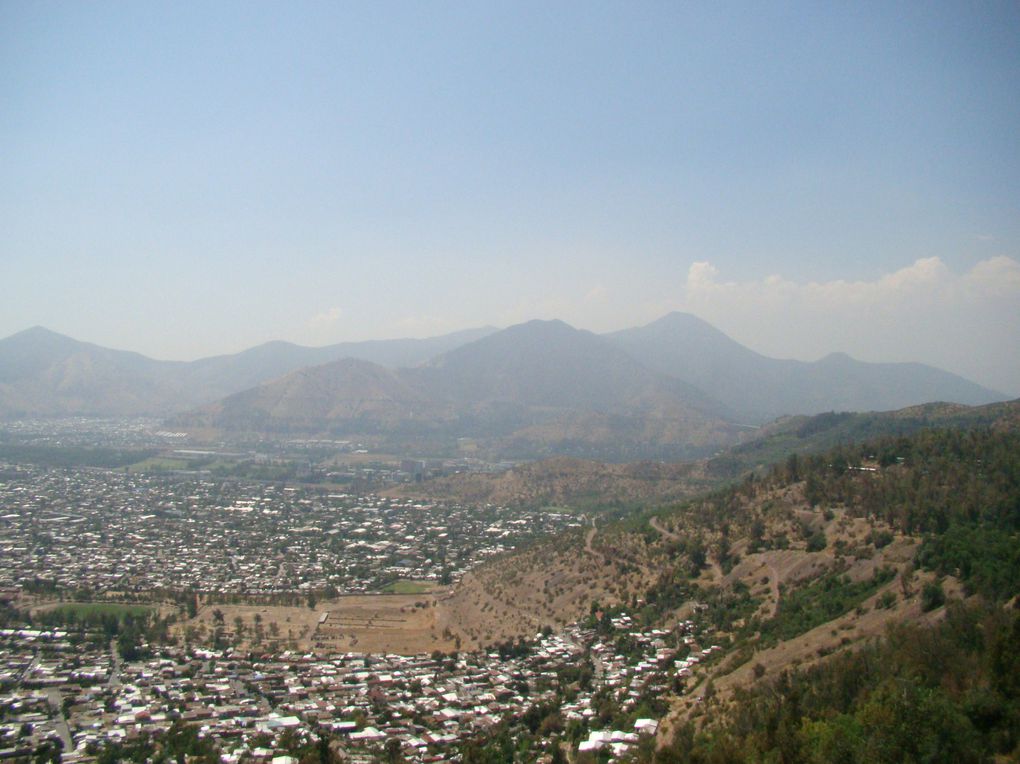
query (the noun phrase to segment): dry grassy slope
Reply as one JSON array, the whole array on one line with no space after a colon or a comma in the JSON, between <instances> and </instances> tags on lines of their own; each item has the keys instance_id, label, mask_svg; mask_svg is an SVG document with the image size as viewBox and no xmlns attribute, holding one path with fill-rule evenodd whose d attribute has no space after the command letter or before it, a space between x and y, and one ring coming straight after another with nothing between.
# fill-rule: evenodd
<instances>
[{"instance_id":1,"label":"dry grassy slope","mask_svg":"<svg viewBox=\"0 0 1020 764\"><path fill-rule=\"evenodd\" d=\"M500 474L463 473L393 489L390 494L418 498L446 499L474 503L489 503L519 506L551 505L568 506L591 502L637 501L648 503L666 503L690 496L705 489L708 484L701 464L646 462L623 464L608 464L565 457L557 457L518 466Z\"/></svg>"},{"instance_id":2,"label":"dry grassy slope","mask_svg":"<svg viewBox=\"0 0 1020 764\"><path fill-rule=\"evenodd\" d=\"M652 571L632 562L644 556L639 537L621 535L604 538L592 528L583 533L576 533L537 545L522 552L498 559L466 576L451 596L439 602L440 625L459 636L464 649L488 645L519 636L531 636L545 624L555 628L576 620L587 614L593 601L610 604L628 602L647 588L655 577Z\"/></svg>"},{"instance_id":3,"label":"dry grassy slope","mask_svg":"<svg viewBox=\"0 0 1020 764\"><path fill-rule=\"evenodd\" d=\"M791 533L797 522L824 530L828 545L820 552L807 552L802 541L787 549L746 553L747 539L740 539L732 548L742 558L725 577L707 570L700 582L727 588L739 580L750 588L752 595L763 600L757 614L765 620L773 615L783 593L809 583L828 570L838 569L855 581L869 579L879 567L892 567L898 574L855 609L790 640L752 653L731 651L693 682L686 693L674 699L672 709L660 731L660 741L668 741L679 722L688 719L707 720L733 704L734 690L773 676L786 669L810 665L840 651L852 649L882 635L891 623L922 620L933 621L944 616L944 607L923 614L920 602L921 589L934 575L913 569L912 561L920 540L895 533L893 542L878 550L868 543L868 536L876 524L848 516L841 509L833 509L828 520L822 509L811 509L803 499L802 484L777 490L764 499L779 507L768 524L767 534ZM953 578L941 581L949 596L962 596L962 589ZM880 600L892 593L896 602L890 607L877 607ZM710 678L712 691L706 694Z\"/></svg>"},{"instance_id":4,"label":"dry grassy slope","mask_svg":"<svg viewBox=\"0 0 1020 764\"><path fill-rule=\"evenodd\" d=\"M671 454L677 453L676 444L687 444L686 454L703 454L733 445L742 433L740 429L722 420L705 416L694 410L676 406L661 406L635 414L624 415L595 412L568 412L555 419L519 429L502 441L508 447L522 447L528 444L543 444L555 448L564 443L579 442L606 447L639 446L647 452L649 445L668 449Z\"/></svg>"},{"instance_id":5,"label":"dry grassy slope","mask_svg":"<svg viewBox=\"0 0 1020 764\"><path fill-rule=\"evenodd\" d=\"M824 508L811 508L803 497L803 483L770 491L750 505L745 501L739 511L747 514L756 513L765 521L766 540L784 536L791 541L787 549L767 549L748 554L749 540L745 535L731 539L732 552L740 561L724 576L716 563L708 566L699 580L701 584L728 587L739 581L748 586L753 596L763 600L757 615L768 616L774 614L782 588L788 590L809 582L830 570L837 569L854 581L869 579L881 567L892 567L898 572L909 571L919 540L893 531L886 525L851 516L838 508L829 508L828 517ZM809 552L802 537L801 526L824 531L827 543L825 550ZM659 529L664 537L678 537L683 530L675 516L654 519L653 528ZM893 542L878 550L870 543L869 536L874 529L893 533ZM708 531L704 536L711 545L719 536Z\"/></svg>"},{"instance_id":6,"label":"dry grassy slope","mask_svg":"<svg viewBox=\"0 0 1020 764\"><path fill-rule=\"evenodd\" d=\"M809 583L828 570L838 569L853 580L869 579L878 567L889 566L898 573L858 608L795 638L761 651L731 651L713 664L683 696L676 698L662 734L668 736L676 721L692 717L704 718L732 701L734 689L759 680L754 667L760 663L767 678L789 667L807 665L881 635L890 623L908 619L938 619L943 611L921 614L920 591L931 575L913 570L912 562L919 540L894 533L892 542L878 550L868 540L874 524L847 515L841 508L811 509L804 498L802 484L772 490L752 505L737 508L739 513L764 517L766 540L786 534L790 547L749 553L746 532L730 536L732 552L741 559L727 574L711 559L696 583L717 589L744 583L761 602L757 615L764 620L773 616L782 594ZM593 528L496 560L468 575L450 596L439 603L437 624L460 636L463 649L469 649L537 631L543 625L559 626L586 615L592 601L610 604L631 602L651 586L660 572L675 564L679 540L692 529L680 526L675 515L657 518L654 526L631 533ZM828 544L823 551L808 552L801 528L823 530ZM687 604L666 618L669 623L687 617L691 611ZM875 605L888 592L895 594L895 605L880 608ZM719 538L718 530L708 530L703 537L710 548ZM942 582L950 595L960 591L954 581ZM704 698L709 677L713 689L708 699ZM724 642L726 634L716 634L712 641Z\"/></svg>"}]
</instances>

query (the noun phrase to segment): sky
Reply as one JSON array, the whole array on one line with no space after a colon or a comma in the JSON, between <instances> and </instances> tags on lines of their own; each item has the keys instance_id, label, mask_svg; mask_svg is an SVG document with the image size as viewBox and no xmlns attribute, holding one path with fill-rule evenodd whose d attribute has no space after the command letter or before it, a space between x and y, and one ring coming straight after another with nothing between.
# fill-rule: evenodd
<instances>
[{"instance_id":1,"label":"sky","mask_svg":"<svg viewBox=\"0 0 1020 764\"><path fill-rule=\"evenodd\" d=\"M0 337L38 324L89 342L168 359L194 359L280 339L311 345L354 340L435 335L464 328L554 317L597 333L645 324L672 310L692 311L757 352L809 361L839 350L864 360L929 362L1015 396L1020 394L1020 8L1017 2L706 3L496 2L0 2Z\"/></svg>"}]
</instances>

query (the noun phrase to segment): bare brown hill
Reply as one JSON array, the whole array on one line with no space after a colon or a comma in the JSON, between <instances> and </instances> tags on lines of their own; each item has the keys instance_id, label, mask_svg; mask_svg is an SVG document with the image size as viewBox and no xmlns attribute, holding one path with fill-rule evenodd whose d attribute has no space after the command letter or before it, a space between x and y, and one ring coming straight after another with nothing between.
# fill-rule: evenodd
<instances>
[{"instance_id":1,"label":"bare brown hill","mask_svg":"<svg viewBox=\"0 0 1020 764\"><path fill-rule=\"evenodd\" d=\"M355 430L370 430L427 418L431 422L440 422L451 417L448 407L436 406L395 372L373 363L352 359L345 359L321 366L303 369L246 391L232 395L193 414L194 421L227 429L279 429L301 431L315 431L327 422L341 421L350 423Z\"/></svg>"}]
</instances>

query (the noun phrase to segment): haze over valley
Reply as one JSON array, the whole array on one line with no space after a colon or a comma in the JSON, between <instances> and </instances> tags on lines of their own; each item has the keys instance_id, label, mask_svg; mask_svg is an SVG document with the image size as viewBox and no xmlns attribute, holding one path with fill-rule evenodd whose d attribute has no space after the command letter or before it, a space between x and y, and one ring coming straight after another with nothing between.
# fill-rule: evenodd
<instances>
[{"instance_id":1,"label":"haze over valley","mask_svg":"<svg viewBox=\"0 0 1020 764\"><path fill-rule=\"evenodd\" d=\"M393 340L310 348L274 342L232 355L182 362L164 362L84 343L36 327L0 341L0 411L6 416L164 416L172 428L229 434L300 434L371 440L426 455L455 454L458 440L470 439L492 457L532 458L556 453L612 460L689 457L707 454L745 437L749 430L779 416L848 410L890 410L933 400L978 405L1006 397L950 373L920 364L868 364L837 353L811 363L766 358L747 349L692 315L672 313L646 326L601 336L555 321L534 321L504 329L478 329L422 340Z\"/></svg>"},{"instance_id":2,"label":"haze over valley","mask_svg":"<svg viewBox=\"0 0 1020 764\"><path fill-rule=\"evenodd\" d=\"M652 764L1020 762L1020 44L1017 2L854 4L516 3L118 2L0 4L0 761L81 764Z\"/></svg>"}]
</instances>

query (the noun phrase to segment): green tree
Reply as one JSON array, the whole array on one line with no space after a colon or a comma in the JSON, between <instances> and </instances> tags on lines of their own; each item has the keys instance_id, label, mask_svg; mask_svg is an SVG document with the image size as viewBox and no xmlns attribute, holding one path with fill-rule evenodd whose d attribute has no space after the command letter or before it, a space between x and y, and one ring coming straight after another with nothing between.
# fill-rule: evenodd
<instances>
[{"instance_id":1,"label":"green tree","mask_svg":"<svg viewBox=\"0 0 1020 764\"><path fill-rule=\"evenodd\" d=\"M923 611L927 612L942 606L945 601L945 594L940 584L936 582L928 582L923 588L921 602Z\"/></svg>"}]
</instances>

